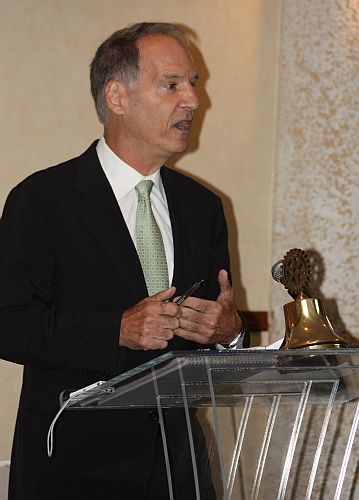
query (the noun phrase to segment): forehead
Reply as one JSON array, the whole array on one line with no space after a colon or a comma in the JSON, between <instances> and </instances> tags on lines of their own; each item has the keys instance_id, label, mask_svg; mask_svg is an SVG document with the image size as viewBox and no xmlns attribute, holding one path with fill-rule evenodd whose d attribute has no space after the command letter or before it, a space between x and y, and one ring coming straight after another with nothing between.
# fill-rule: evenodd
<instances>
[{"instance_id":1,"label":"forehead","mask_svg":"<svg viewBox=\"0 0 359 500\"><path fill-rule=\"evenodd\" d=\"M140 55L139 63L141 72L146 71L156 72L160 74L168 72L192 73L196 72L189 49L183 45L176 39L171 36L159 34L152 34L141 38L138 42L139 55Z\"/></svg>"}]
</instances>

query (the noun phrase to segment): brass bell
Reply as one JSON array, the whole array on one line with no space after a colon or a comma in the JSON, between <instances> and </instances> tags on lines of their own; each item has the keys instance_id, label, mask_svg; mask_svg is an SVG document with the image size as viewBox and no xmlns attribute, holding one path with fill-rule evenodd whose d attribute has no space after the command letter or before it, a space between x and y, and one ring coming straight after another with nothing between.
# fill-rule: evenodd
<instances>
[{"instance_id":1,"label":"brass bell","mask_svg":"<svg viewBox=\"0 0 359 500\"><path fill-rule=\"evenodd\" d=\"M311 280L312 268L308 255L301 249L295 248L288 251L281 261L277 262L272 268L272 275L274 280L284 285L290 295L294 298L293 302L288 303L283 306L285 319L285 327L286 327L284 339L280 349L309 349L316 350L320 349L347 348L348 344L339 336L335 332L326 314L321 300L309 297L309 293L307 288Z\"/></svg>"},{"instance_id":2,"label":"brass bell","mask_svg":"<svg viewBox=\"0 0 359 500\"><path fill-rule=\"evenodd\" d=\"M322 300L313 298L300 298L284 305L283 307L286 327L285 334L281 349L297 349L302 348L307 349L348 348L347 343L339 336L335 332L328 318L325 313Z\"/></svg>"}]
</instances>

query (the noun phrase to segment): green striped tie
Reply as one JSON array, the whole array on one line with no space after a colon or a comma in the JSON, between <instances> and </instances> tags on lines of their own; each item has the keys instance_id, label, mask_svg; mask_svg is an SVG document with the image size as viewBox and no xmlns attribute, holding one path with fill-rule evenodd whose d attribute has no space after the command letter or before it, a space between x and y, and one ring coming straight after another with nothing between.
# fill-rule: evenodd
<instances>
[{"instance_id":1,"label":"green striped tie","mask_svg":"<svg viewBox=\"0 0 359 500\"><path fill-rule=\"evenodd\" d=\"M149 295L151 295L169 287L167 263L164 245L161 233L154 216L151 205L150 195L153 185L153 180L142 180L137 184L136 189L138 197L138 205L136 215L136 242L137 250L142 267Z\"/></svg>"}]
</instances>

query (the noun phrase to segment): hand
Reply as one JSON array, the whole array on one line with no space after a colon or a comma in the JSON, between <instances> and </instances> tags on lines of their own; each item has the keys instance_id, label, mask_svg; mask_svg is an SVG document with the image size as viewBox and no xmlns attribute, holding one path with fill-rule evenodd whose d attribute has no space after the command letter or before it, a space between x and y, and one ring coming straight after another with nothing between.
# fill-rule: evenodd
<instances>
[{"instance_id":1,"label":"hand","mask_svg":"<svg viewBox=\"0 0 359 500\"><path fill-rule=\"evenodd\" d=\"M119 345L134 349L153 350L166 348L169 340L173 338L175 329L179 327L180 306L168 301L176 291L175 287L170 288L157 293L140 301L132 307L124 311L121 321L120 330Z\"/></svg>"},{"instance_id":2,"label":"hand","mask_svg":"<svg viewBox=\"0 0 359 500\"><path fill-rule=\"evenodd\" d=\"M181 311L179 322L181 327L175 330L175 334L181 337L195 342L201 344L209 344L218 343L229 344L238 334L241 328L242 324L241 320L238 314L234 300L234 291L229 281L227 271L221 269L218 275L218 282L221 289L216 301L212 301L191 297L187 298L180 307Z\"/></svg>"}]
</instances>

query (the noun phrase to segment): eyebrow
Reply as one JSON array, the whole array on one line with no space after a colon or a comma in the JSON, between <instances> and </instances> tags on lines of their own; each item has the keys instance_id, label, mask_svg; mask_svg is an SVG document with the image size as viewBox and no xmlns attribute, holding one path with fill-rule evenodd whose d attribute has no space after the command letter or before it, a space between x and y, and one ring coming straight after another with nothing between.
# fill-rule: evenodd
<instances>
[{"instance_id":1,"label":"eyebrow","mask_svg":"<svg viewBox=\"0 0 359 500\"><path fill-rule=\"evenodd\" d=\"M170 74L166 74L162 75L161 79L163 80L178 79L183 79L184 77L176 73L168 73ZM188 80L192 81L198 81L200 75L196 74Z\"/></svg>"}]
</instances>

